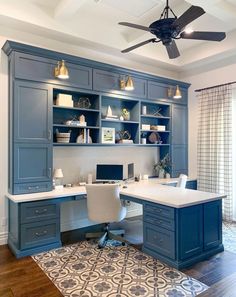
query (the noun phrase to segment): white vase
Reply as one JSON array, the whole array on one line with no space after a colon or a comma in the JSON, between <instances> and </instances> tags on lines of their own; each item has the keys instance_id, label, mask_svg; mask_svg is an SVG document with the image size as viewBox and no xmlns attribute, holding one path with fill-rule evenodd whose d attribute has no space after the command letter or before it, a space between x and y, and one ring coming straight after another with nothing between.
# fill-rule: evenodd
<instances>
[{"instance_id":1,"label":"white vase","mask_svg":"<svg viewBox=\"0 0 236 297\"><path fill-rule=\"evenodd\" d=\"M170 174L168 173L166 173L165 176L166 179L169 179L170 178Z\"/></svg>"},{"instance_id":2,"label":"white vase","mask_svg":"<svg viewBox=\"0 0 236 297\"><path fill-rule=\"evenodd\" d=\"M159 178L164 178L165 176L165 170L164 169L160 169L159 172Z\"/></svg>"}]
</instances>

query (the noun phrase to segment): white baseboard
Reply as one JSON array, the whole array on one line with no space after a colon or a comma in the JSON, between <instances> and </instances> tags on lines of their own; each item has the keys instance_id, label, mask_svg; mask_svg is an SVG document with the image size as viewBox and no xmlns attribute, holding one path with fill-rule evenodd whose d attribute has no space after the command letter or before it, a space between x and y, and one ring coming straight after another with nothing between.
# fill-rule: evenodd
<instances>
[{"instance_id":1,"label":"white baseboard","mask_svg":"<svg viewBox=\"0 0 236 297\"><path fill-rule=\"evenodd\" d=\"M8 232L1 232L0 235L0 245L4 245L7 244L8 234Z\"/></svg>"}]
</instances>

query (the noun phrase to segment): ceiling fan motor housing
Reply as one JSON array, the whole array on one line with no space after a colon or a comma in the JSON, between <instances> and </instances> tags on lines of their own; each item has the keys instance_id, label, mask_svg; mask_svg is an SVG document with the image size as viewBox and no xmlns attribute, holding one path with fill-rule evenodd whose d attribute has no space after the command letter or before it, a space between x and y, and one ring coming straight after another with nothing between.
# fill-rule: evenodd
<instances>
[{"instance_id":1,"label":"ceiling fan motor housing","mask_svg":"<svg viewBox=\"0 0 236 297\"><path fill-rule=\"evenodd\" d=\"M155 35L158 39L160 39L164 45L170 45L172 41L172 39L177 37L179 35L180 31L176 27L172 26L172 25L176 19L177 18L164 18L166 19L161 19L154 22L149 26L150 30L151 33Z\"/></svg>"}]
</instances>

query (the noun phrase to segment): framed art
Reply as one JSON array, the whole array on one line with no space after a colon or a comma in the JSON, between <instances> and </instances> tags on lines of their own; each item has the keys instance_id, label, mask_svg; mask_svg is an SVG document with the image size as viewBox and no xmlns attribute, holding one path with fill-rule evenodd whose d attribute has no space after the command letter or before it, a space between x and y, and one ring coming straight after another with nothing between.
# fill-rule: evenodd
<instances>
[{"instance_id":1,"label":"framed art","mask_svg":"<svg viewBox=\"0 0 236 297\"><path fill-rule=\"evenodd\" d=\"M102 143L111 143L111 144L113 143L114 145L115 141L115 128L102 127Z\"/></svg>"}]
</instances>

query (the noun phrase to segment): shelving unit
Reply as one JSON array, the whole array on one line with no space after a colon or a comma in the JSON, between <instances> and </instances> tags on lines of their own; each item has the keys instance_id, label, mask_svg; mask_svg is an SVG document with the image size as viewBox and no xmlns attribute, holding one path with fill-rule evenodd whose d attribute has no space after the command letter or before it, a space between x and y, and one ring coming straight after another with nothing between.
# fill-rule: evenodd
<instances>
[{"instance_id":1,"label":"shelving unit","mask_svg":"<svg viewBox=\"0 0 236 297\"><path fill-rule=\"evenodd\" d=\"M105 95L91 94L71 91L58 89L53 89L53 99L54 103L53 108L53 120L54 146L109 146L113 145L118 146L134 146L163 147L166 152L169 150L171 129L171 115L170 104L164 103L138 100L117 96L117 97ZM101 132L103 127L110 128L114 128L116 132L116 140L115 144L111 144L101 143ZM55 105L57 93L71 94L73 99L74 107L66 107ZM56 143L56 130L63 133L71 131L70 143ZM84 128L89 130L90 135L92 139L92 143L76 143L77 136L83 133ZM74 118L79 118L83 113L87 126L76 126L64 124L65 122ZM119 143L119 131L127 131L134 143ZM77 101L82 97L89 98L91 105L89 108L82 108L77 106ZM160 125L165 126L166 130L164 131L158 131L154 129L142 129L143 124L154 126ZM160 142L152 143L148 140L151 133L158 133L160 137ZM122 111L124 108L128 110L130 114L129 119L121 119ZM109 106L113 115L117 118L106 119ZM147 114L142 114L142 109L145 104L147 110ZM146 138L146 144L142 144L141 140L142 136ZM159 114L155 115L158 110Z\"/></svg>"},{"instance_id":2,"label":"shelving unit","mask_svg":"<svg viewBox=\"0 0 236 297\"><path fill-rule=\"evenodd\" d=\"M100 137L100 100L99 95L95 94L90 94L71 91L58 89L53 89L53 135L54 145L91 145L90 143L76 143L77 137L83 134L85 128L87 133L89 133L93 143L91 144L98 144ZM59 93L62 94L68 94L72 95L73 107L68 107L60 106L56 105L56 98ZM67 133L71 131L70 139L70 143L57 143L56 134L57 130L61 133ZM87 124L84 126L67 125L65 121L76 119L74 120L78 120L81 115L85 115L85 120ZM88 98L90 105L88 108L77 107L80 98Z\"/></svg>"},{"instance_id":3,"label":"shelving unit","mask_svg":"<svg viewBox=\"0 0 236 297\"><path fill-rule=\"evenodd\" d=\"M152 133L156 133L157 137L160 138L158 142L154 144L161 146L166 146L170 145L170 132L171 126L170 105L168 104L159 103L153 102L143 101L141 102L140 123L140 140L145 137L146 141L147 146L148 145L153 144L149 139L149 138ZM160 131L157 129L152 129L151 126L165 126L165 131ZM150 125L150 129L142 129L142 125ZM146 105L146 113L144 114L142 113L144 105L145 107Z\"/></svg>"}]
</instances>

